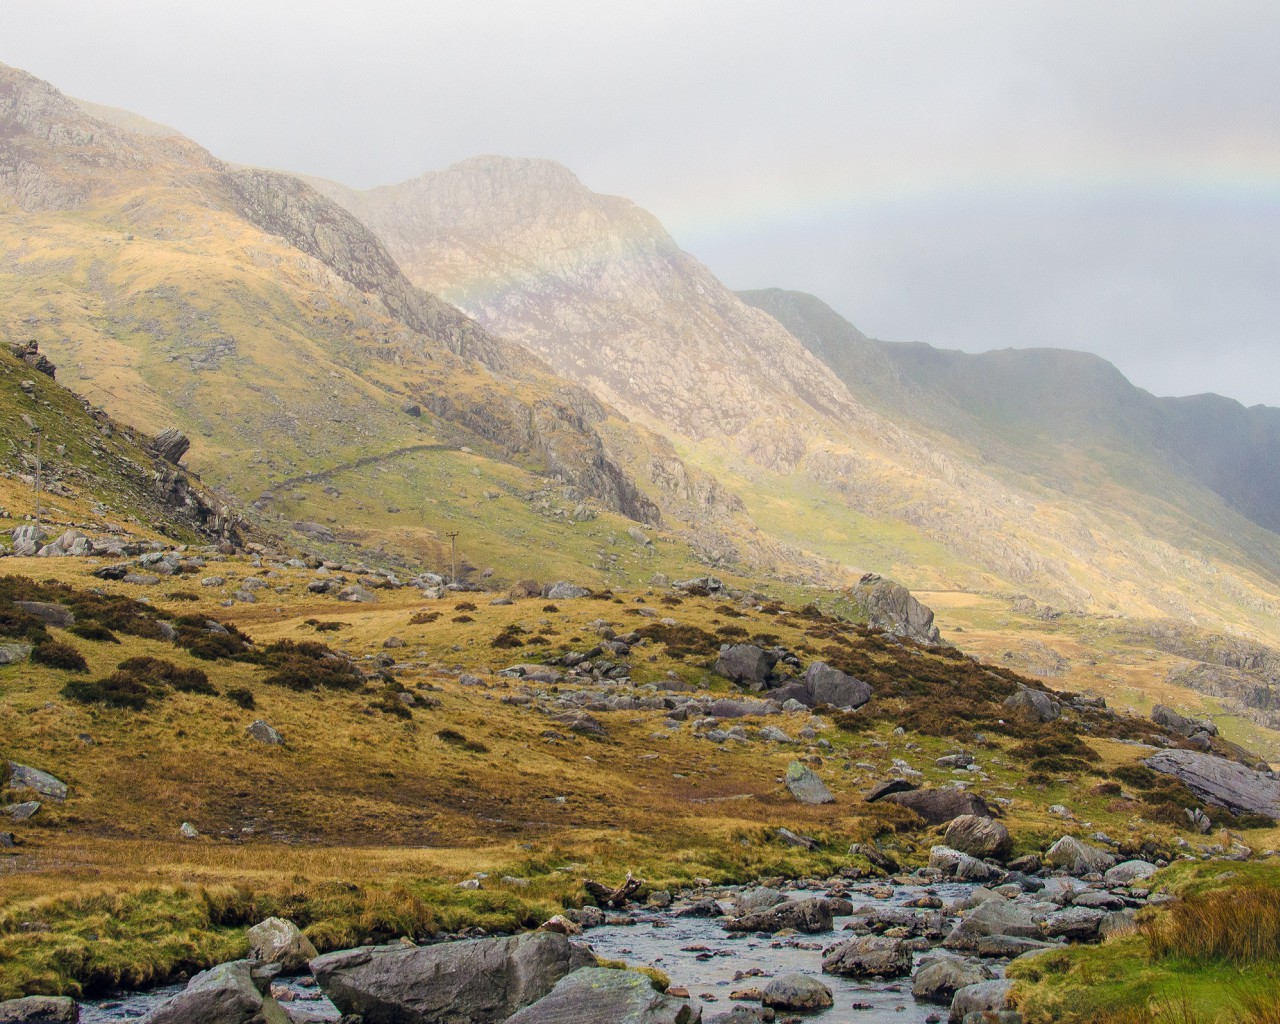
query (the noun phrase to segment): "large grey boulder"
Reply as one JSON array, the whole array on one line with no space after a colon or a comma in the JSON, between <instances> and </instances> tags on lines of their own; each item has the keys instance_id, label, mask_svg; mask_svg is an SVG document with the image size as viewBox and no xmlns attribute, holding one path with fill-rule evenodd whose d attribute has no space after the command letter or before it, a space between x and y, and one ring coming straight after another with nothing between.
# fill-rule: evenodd
<instances>
[{"instance_id":1,"label":"large grey boulder","mask_svg":"<svg viewBox=\"0 0 1280 1024\"><path fill-rule=\"evenodd\" d=\"M930 871L961 881L986 882L1003 880L1006 872L964 852L945 846L936 846L931 848L928 866Z\"/></svg>"},{"instance_id":2,"label":"large grey boulder","mask_svg":"<svg viewBox=\"0 0 1280 1024\"><path fill-rule=\"evenodd\" d=\"M1166 705L1158 704L1153 707L1151 716L1152 721L1179 735L1190 737L1199 732L1203 732L1211 736L1216 736L1218 731L1215 724L1209 720L1196 720L1185 717Z\"/></svg>"},{"instance_id":3,"label":"large grey boulder","mask_svg":"<svg viewBox=\"0 0 1280 1024\"><path fill-rule=\"evenodd\" d=\"M963 950L976 950L981 939L986 936L1006 936L1039 940L1043 938L1039 923L1048 913L1058 910L1056 906L1048 905L1044 912L1040 912L1029 906L997 898L988 900L964 916L944 941L943 945L948 949Z\"/></svg>"},{"instance_id":4,"label":"large grey boulder","mask_svg":"<svg viewBox=\"0 0 1280 1024\"><path fill-rule=\"evenodd\" d=\"M547 587L543 596L552 600L568 600L588 597L592 593L589 589L564 581L559 581Z\"/></svg>"},{"instance_id":5,"label":"large grey boulder","mask_svg":"<svg viewBox=\"0 0 1280 1024\"><path fill-rule=\"evenodd\" d=\"M33 651L33 646L27 643L17 642L0 644L0 666L18 664L27 660Z\"/></svg>"},{"instance_id":6,"label":"large grey boulder","mask_svg":"<svg viewBox=\"0 0 1280 1024\"><path fill-rule=\"evenodd\" d=\"M1150 877L1158 870L1155 864L1142 860L1129 860L1116 865L1105 872L1104 881L1109 886L1125 886Z\"/></svg>"},{"instance_id":7,"label":"large grey boulder","mask_svg":"<svg viewBox=\"0 0 1280 1024\"><path fill-rule=\"evenodd\" d=\"M250 724L245 731L248 736L266 745L279 746L284 744L284 740L281 734L264 720L259 719Z\"/></svg>"},{"instance_id":8,"label":"large grey boulder","mask_svg":"<svg viewBox=\"0 0 1280 1024\"><path fill-rule=\"evenodd\" d=\"M48 773L20 763L10 761L7 765L9 786L13 788L28 788L52 800L61 801L66 799L68 792L67 784Z\"/></svg>"},{"instance_id":9,"label":"large grey boulder","mask_svg":"<svg viewBox=\"0 0 1280 1024\"><path fill-rule=\"evenodd\" d=\"M785 776L786 787L795 799L804 804L817 805L835 802L835 797L815 772L798 762L793 761L788 765Z\"/></svg>"},{"instance_id":10,"label":"large grey boulder","mask_svg":"<svg viewBox=\"0 0 1280 1024\"><path fill-rule=\"evenodd\" d=\"M1096 941L1099 937L1100 926L1108 911L1080 906L1074 906L1047 916L1041 927L1046 937L1065 939L1069 941L1084 942Z\"/></svg>"},{"instance_id":11,"label":"large grey boulder","mask_svg":"<svg viewBox=\"0 0 1280 1024\"><path fill-rule=\"evenodd\" d=\"M713 670L716 674L754 690L761 690L765 688L777 659L775 655L756 646L747 644L726 645L722 646Z\"/></svg>"},{"instance_id":12,"label":"large grey boulder","mask_svg":"<svg viewBox=\"0 0 1280 1024\"><path fill-rule=\"evenodd\" d=\"M963 815L993 817L991 809L982 798L965 790L954 788L928 789L894 792L881 797L883 801L896 803L914 811L930 825L944 824Z\"/></svg>"},{"instance_id":13,"label":"large grey boulder","mask_svg":"<svg viewBox=\"0 0 1280 1024\"><path fill-rule=\"evenodd\" d=\"M71 609L61 604L53 602L27 601L13 601L15 606L38 619L45 624L63 628L69 627L75 623L75 616Z\"/></svg>"},{"instance_id":14,"label":"large grey boulder","mask_svg":"<svg viewBox=\"0 0 1280 1024\"><path fill-rule=\"evenodd\" d=\"M734 900L734 908L738 916L763 911L787 901L787 897L777 889L762 886L739 891Z\"/></svg>"},{"instance_id":15,"label":"large grey boulder","mask_svg":"<svg viewBox=\"0 0 1280 1024\"><path fill-rule=\"evenodd\" d=\"M830 666L823 662L815 662L807 669L804 679L804 686L808 699L802 697L796 698L811 707L824 704L840 708L859 708L868 702L872 695L872 687L865 682Z\"/></svg>"},{"instance_id":16,"label":"large grey boulder","mask_svg":"<svg viewBox=\"0 0 1280 1024\"><path fill-rule=\"evenodd\" d=\"M1010 997L1013 984L1011 980L1002 979L978 983L958 990L953 998L949 1014L949 1024L962 1024L967 1014L988 1012L995 1013L1012 1008Z\"/></svg>"},{"instance_id":17,"label":"large grey boulder","mask_svg":"<svg viewBox=\"0 0 1280 1024\"><path fill-rule=\"evenodd\" d=\"M273 998L263 995L274 972L257 970L254 961L242 960L222 964L194 976L183 991L163 1003L144 1018L144 1024L286 1024L289 1019Z\"/></svg>"},{"instance_id":18,"label":"large grey boulder","mask_svg":"<svg viewBox=\"0 0 1280 1024\"><path fill-rule=\"evenodd\" d=\"M906 588L897 583L868 572L851 591L851 598L867 613L869 625L873 628L883 629L895 635L909 638L924 644L935 645L942 642L934 621L934 614L931 609L917 601Z\"/></svg>"},{"instance_id":19,"label":"large grey boulder","mask_svg":"<svg viewBox=\"0 0 1280 1024\"><path fill-rule=\"evenodd\" d=\"M874 977L898 977L911 973L913 961L912 949L908 943L900 939L876 935L866 935L844 941L824 951L822 970L826 973L855 978Z\"/></svg>"},{"instance_id":20,"label":"large grey boulder","mask_svg":"<svg viewBox=\"0 0 1280 1024\"><path fill-rule=\"evenodd\" d=\"M1081 876L1093 873L1103 873L1117 864L1115 856L1100 848L1085 843L1070 836L1064 836L1051 846L1045 855L1044 862L1047 866L1065 871L1073 875Z\"/></svg>"},{"instance_id":21,"label":"large grey boulder","mask_svg":"<svg viewBox=\"0 0 1280 1024\"><path fill-rule=\"evenodd\" d=\"M250 944L250 958L257 961L279 965L285 974L295 974L304 972L309 962L318 956L318 952L310 940L290 921L275 917L271 917L250 928L246 934Z\"/></svg>"},{"instance_id":22,"label":"large grey boulder","mask_svg":"<svg viewBox=\"0 0 1280 1024\"><path fill-rule=\"evenodd\" d=\"M354 949L325 954L312 961L310 967L323 991L342 1013L362 1015L366 1024L485 1024L502 1021L545 996L570 971L589 962L564 935L548 931L538 931L510 937L461 941L422 947L397 945Z\"/></svg>"},{"instance_id":23,"label":"large grey boulder","mask_svg":"<svg viewBox=\"0 0 1280 1024\"><path fill-rule=\"evenodd\" d=\"M1011 848L1011 836L1003 824L991 818L978 815L965 814L955 818L948 824L944 837L947 846L978 858L996 857L1001 858L1008 854Z\"/></svg>"},{"instance_id":24,"label":"large grey boulder","mask_svg":"<svg viewBox=\"0 0 1280 1024\"><path fill-rule=\"evenodd\" d=\"M1153 770L1176 777L1201 799L1234 811L1260 814L1280 820L1280 780L1231 761L1203 752L1183 750L1162 750L1145 759L1144 764Z\"/></svg>"},{"instance_id":25,"label":"large grey boulder","mask_svg":"<svg viewBox=\"0 0 1280 1024\"><path fill-rule=\"evenodd\" d=\"M1004 706L1014 712L1043 723L1051 722L1060 716L1061 708L1059 703L1043 691L1026 687L1022 688L1004 701Z\"/></svg>"},{"instance_id":26,"label":"large grey boulder","mask_svg":"<svg viewBox=\"0 0 1280 1024\"><path fill-rule=\"evenodd\" d=\"M787 1010L812 1010L828 1008L834 1004L832 990L818 979L807 975L793 973L776 978L770 981L764 990L762 1004L769 1008Z\"/></svg>"},{"instance_id":27,"label":"large grey boulder","mask_svg":"<svg viewBox=\"0 0 1280 1024\"><path fill-rule=\"evenodd\" d=\"M748 698L726 698L714 699L706 705L706 713L711 717L722 718L761 717L780 713L780 707L773 701Z\"/></svg>"},{"instance_id":28,"label":"large grey boulder","mask_svg":"<svg viewBox=\"0 0 1280 1024\"><path fill-rule=\"evenodd\" d=\"M821 898L810 898L801 900L788 900L766 909L728 920L724 924L725 930L733 932L775 932L785 929L791 929L808 934L822 933L831 930L833 922L833 910L831 901Z\"/></svg>"},{"instance_id":29,"label":"large grey boulder","mask_svg":"<svg viewBox=\"0 0 1280 1024\"><path fill-rule=\"evenodd\" d=\"M173 464L178 464L190 447L190 441L184 433L176 428L171 427L163 430L154 438L150 446L151 451L165 460Z\"/></svg>"},{"instance_id":30,"label":"large grey boulder","mask_svg":"<svg viewBox=\"0 0 1280 1024\"><path fill-rule=\"evenodd\" d=\"M66 997L34 996L0 1002L0 1024L77 1024L79 1017L78 1007L73 999Z\"/></svg>"},{"instance_id":31,"label":"large grey boulder","mask_svg":"<svg viewBox=\"0 0 1280 1024\"><path fill-rule=\"evenodd\" d=\"M912 993L917 1000L949 1005L955 993L959 989L991 979L991 972L985 967L949 956L945 956L919 969L913 978Z\"/></svg>"},{"instance_id":32,"label":"large grey boulder","mask_svg":"<svg viewBox=\"0 0 1280 1024\"><path fill-rule=\"evenodd\" d=\"M561 979L546 996L510 1016L506 1024L673 1024L696 1024L701 1021L701 1006L658 992L647 976L635 971L590 967L575 971ZM459 1014L444 1019L458 1023L475 1020L459 1007ZM373 1018L366 1017L366 1024L372 1024Z\"/></svg>"}]
</instances>

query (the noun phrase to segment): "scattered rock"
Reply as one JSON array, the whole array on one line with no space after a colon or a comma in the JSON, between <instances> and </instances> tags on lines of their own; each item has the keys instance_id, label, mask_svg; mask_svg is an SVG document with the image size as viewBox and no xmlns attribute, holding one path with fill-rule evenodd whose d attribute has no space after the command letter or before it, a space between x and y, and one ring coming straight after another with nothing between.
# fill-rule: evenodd
<instances>
[{"instance_id":1,"label":"scattered rock","mask_svg":"<svg viewBox=\"0 0 1280 1024\"><path fill-rule=\"evenodd\" d=\"M944 824L963 815L993 817L991 809L982 798L965 790L950 788L935 789L931 788L904 792L893 792L881 798L887 801L897 803L914 811L930 825Z\"/></svg>"},{"instance_id":2,"label":"scattered rock","mask_svg":"<svg viewBox=\"0 0 1280 1024\"><path fill-rule=\"evenodd\" d=\"M971 1013L996 1012L1013 1008L1010 999L1013 981L1001 979L983 982L962 988L956 992L951 1004L949 1019L950 1024L962 1024L966 1015Z\"/></svg>"},{"instance_id":3,"label":"scattered rock","mask_svg":"<svg viewBox=\"0 0 1280 1024\"><path fill-rule=\"evenodd\" d=\"M1142 860L1129 860L1116 865L1105 872L1104 881L1109 886L1122 886L1129 885L1135 881L1149 878L1158 870L1155 864Z\"/></svg>"},{"instance_id":4,"label":"scattered rock","mask_svg":"<svg viewBox=\"0 0 1280 1024\"><path fill-rule=\"evenodd\" d=\"M265 963L278 964L284 974L297 974L306 971L309 961L319 956L314 944L291 922L277 917L270 917L246 931L250 945L250 958Z\"/></svg>"},{"instance_id":5,"label":"scattered rock","mask_svg":"<svg viewBox=\"0 0 1280 1024\"><path fill-rule=\"evenodd\" d=\"M777 661L777 656L756 646L747 644L723 645L713 669L717 675L754 690L765 690L774 666Z\"/></svg>"},{"instance_id":6,"label":"scattered rock","mask_svg":"<svg viewBox=\"0 0 1280 1024\"><path fill-rule=\"evenodd\" d=\"M949 1005L956 991L991 979L991 973L986 968L949 956L945 956L919 969L913 980L912 993L917 1000Z\"/></svg>"},{"instance_id":7,"label":"scattered rock","mask_svg":"<svg viewBox=\"0 0 1280 1024\"><path fill-rule=\"evenodd\" d=\"M181 837L185 839L192 840L199 838L200 834L194 825L188 822L183 822L180 827L179 832Z\"/></svg>"},{"instance_id":8,"label":"scattered rock","mask_svg":"<svg viewBox=\"0 0 1280 1024\"><path fill-rule=\"evenodd\" d=\"M973 856L945 846L935 846L930 850L929 870L957 880L983 882L1002 880L1005 872Z\"/></svg>"},{"instance_id":9,"label":"scattered rock","mask_svg":"<svg viewBox=\"0 0 1280 1024\"><path fill-rule=\"evenodd\" d=\"M947 846L977 858L1001 858L1009 852L1012 844L1010 835L1004 825L989 817L967 814L963 814L949 821L944 837Z\"/></svg>"},{"instance_id":10,"label":"scattered rock","mask_svg":"<svg viewBox=\"0 0 1280 1024\"><path fill-rule=\"evenodd\" d=\"M1115 856L1100 848L1092 846L1070 836L1064 836L1051 846L1043 859L1047 866L1063 870L1072 875L1081 876L1093 873L1101 874L1116 864Z\"/></svg>"},{"instance_id":11,"label":"scattered rock","mask_svg":"<svg viewBox=\"0 0 1280 1024\"><path fill-rule=\"evenodd\" d=\"M906 941L885 936L869 935L846 940L824 951L822 969L824 973L856 978L880 976L885 977L898 977L912 973L913 953Z\"/></svg>"},{"instance_id":12,"label":"scattered rock","mask_svg":"<svg viewBox=\"0 0 1280 1024\"><path fill-rule=\"evenodd\" d=\"M794 761L787 766L785 781L787 788L795 799L803 804L816 805L836 802L834 796L815 772L798 762Z\"/></svg>"},{"instance_id":13,"label":"scattered rock","mask_svg":"<svg viewBox=\"0 0 1280 1024\"><path fill-rule=\"evenodd\" d=\"M542 596L551 600L568 600L589 597L591 593L589 589L563 581L559 581L545 588Z\"/></svg>"},{"instance_id":14,"label":"scattered rock","mask_svg":"<svg viewBox=\"0 0 1280 1024\"><path fill-rule=\"evenodd\" d=\"M731 919L724 924L725 930L733 932L777 932L787 928L807 934L814 934L832 930L833 912L830 901L820 898L809 898L800 900L788 900L763 910Z\"/></svg>"},{"instance_id":15,"label":"scattered rock","mask_svg":"<svg viewBox=\"0 0 1280 1024\"><path fill-rule=\"evenodd\" d=\"M263 720L256 720L246 728L246 733L251 737L265 744L279 746L284 744L284 740L279 732Z\"/></svg>"},{"instance_id":16,"label":"scattered rock","mask_svg":"<svg viewBox=\"0 0 1280 1024\"><path fill-rule=\"evenodd\" d=\"M32 767L11 761L7 765L9 786L13 788L26 788L55 801L64 801L68 793L68 785L50 774Z\"/></svg>"},{"instance_id":17,"label":"scattered rock","mask_svg":"<svg viewBox=\"0 0 1280 1024\"><path fill-rule=\"evenodd\" d=\"M1004 701L1004 706L1016 713L1024 715L1033 720L1046 723L1057 719L1061 712L1060 704L1043 691L1023 686L1019 691Z\"/></svg>"},{"instance_id":18,"label":"scattered rock","mask_svg":"<svg viewBox=\"0 0 1280 1024\"><path fill-rule=\"evenodd\" d=\"M792 973L773 979L764 989L762 1002L765 1007L787 1010L811 1010L832 1007L834 1002L831 989L826 985L817 979L806 975Z\"/></svg>"},{"instance_id":19,"label":"scattered rock","mask_svg":"<svg viewBox=\"0 0 1280 1024\"><path fill-rule=\"evenodd\" d=\"M32 645L24 643L1 643L0 648L0 666L16 664L26 661L31 654L33 649Z\"/></svg>"},{"instance_id":20,"label":"scattered rock","mask_svg":"<svg viewBox=\"0 0 1280 1024\"><path fill-rule=\"evenodd\" d=\"M264 1009L267 1005L276 1012L275 1021L287 1020L277 1003L264 993L274 973L274 969L260 970L253 961L241 960L221 964L194 976L183 991L160 1005L144 1019L144 1024L220 1024L260 1024L266 1020Z\"/></svg>"},{"instance_id":21,"label":"scattered rock","mask_svg":"<svg viewBox=\"0 0 1280 1024\"><path fill-rule=\"evenodd\" d=\"M67 997L33 996L0 1002L0 1024L77 1024L80 1018L76 1001Z\"/></svg>"},{"instance_id":22,"label":"scattered rock","mask_svg":"<svg viewBox=\"0 0 1280 1024\"><path fill-rule=\"evenodd\" d=\"M14 605L48 625L65 628L75 625L75 616L71 609L61 604L49 602L27 601L13 601Z\"/></svg>"},{"instance_id":23,"label":"scattered rock","mask_svg":"<svg viewBox=\"0 0 1280 1024\"><path fill-rule=\"evenodd\" d=\"M559 980L549 994L511 1016L506 1024L598 1024L604 1020L612 1024L697 1024L701 1019L701 1007L682 999L658 992L647 975L635 971L588 967L574 972ZM465 1020L477 1022L490 1019L456 1013L440 1020L452 1022ZM365 1014L365 1024L379 1024L380 1018L372 1018ZM405 1024L416 1023L419 1018L404 1018Z\"/></svg>"}]
</instances>

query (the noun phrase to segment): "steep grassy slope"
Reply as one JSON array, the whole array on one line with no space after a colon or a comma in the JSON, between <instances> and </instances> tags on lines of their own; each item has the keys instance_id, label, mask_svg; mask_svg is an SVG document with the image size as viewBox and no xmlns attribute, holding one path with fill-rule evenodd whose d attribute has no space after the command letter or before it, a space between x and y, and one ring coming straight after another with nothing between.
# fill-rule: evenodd
<instances>
[{"instance_id":1,"label":"steep grassy slope","mask_svg":"<svg viewBox=\"0 0 1280 1024\"><path fill-rule=\"evenodd\" d=\"M707 468L741 498L752 519L781 541L854 567L891 571L913 584L942 589L991 589L1028 593L1059 607L1144 617L1208 618L1222 627L1274 637L1280 588L1273 535L1232 512L1215 492L1150 468L1140 447L1099 455L1086 438L1062 437L1038 463L1023 453L1023 468L995 456L1017 448L1021 423L993 425L991 452L939 421L885 415L866 397L876 384L852 389L776 321L742 302L678 247L653 218L625 200L591 193L561 166L485 156L396 186L359 193L330 184L318 185L377 230L414 281L456 302L490 329L524 343L565 375L584 381L632 417L672 433L685 461ZM879 368L886 388L895 378L892 366ZM1075 413L1082 424L1092 419L1087 405Z\"/></svg>"},{"instance_id":2,"label":"steep grassy slope","mask_svg":"<svg viewBox=\"0 0 1280 1024\"><path fill-rule=\"evenodd\" d=\"M527 535L545 538L540 572L550 573L565 549L581 553L572 516L547 531L540 503L548 492L582 512L657 523L667 511L672 526L699 544L694 503L709 495L712 510L732 521L739 511L679 460L665 440L628 424L581 388L557 378L524 350L494 337L457 310L409 284L379 242L354 218L295 179L266 172L232 170L182 138L130 132L95 118L48 86L10 68L0 78L0 292L0 330L38 340L61 366L68 385L147 431L178 425L194 439L188 461L212 483L258 505L264 519L280 529L314 516L293 494L297 482L328 472L343 475L323 518L343 542L360 542L402 560L440 565L438 551L463 495L440 491L406 454L432 450L447 476L471 472L515 496L505 517L468 516L476 532L462 538L463 555L495 564L501 574ZM392 463L405 480L385 504L366 501ZM609 449L631 453L626 468Z\"/></svg>"}]
</instances>

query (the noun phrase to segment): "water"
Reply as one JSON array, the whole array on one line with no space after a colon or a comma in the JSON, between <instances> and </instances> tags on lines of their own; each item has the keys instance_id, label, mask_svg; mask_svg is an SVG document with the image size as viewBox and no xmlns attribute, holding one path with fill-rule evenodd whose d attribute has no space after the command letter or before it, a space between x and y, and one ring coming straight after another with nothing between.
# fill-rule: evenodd
<instances>
[{"instance_id":1,"label":"water","mask_svg":"<svg viewBox=\"0 0 1280 1024\"><path fill-rule=\"evenodd\" d=\"M833 992L835 1005L828 1010L805 1014L805 1020L820 1024L923 1024L932 1014L946 1019L947 1007L916 1002L911 995L911 977L876 982L821 975L822 949L851 936L841 928L850 918L836 918L833 931L778 940L726 932L715 919L675 917L645 912L634 925L613 924L589 930L582 938L601 958L623 960L634 966L654 966L670 976L673 987L685 987L694 1001L702 1005L705 1019L731 1010L735 1005L758 1006L749 1002L739 1004L729 999L730 992L748 988L764 988L771 978L796 972L820 978ZM138 1020L183 987L178 985L81 1004L81 1024L113 1024ZM286 1008L297 1020L336 1021L341 1015L308 978L277 980L272 990L284 989L293 995ZM897 906L928 892L948 901L960 898L972 890L972 885L952 884L926 887L898 886L888 898L856 889L850 897L855 907L866 905ZM822 896L822 892L790 891L788 898ZM735 974L761 973L735 980Z\"/></svg>"}]
</instances>

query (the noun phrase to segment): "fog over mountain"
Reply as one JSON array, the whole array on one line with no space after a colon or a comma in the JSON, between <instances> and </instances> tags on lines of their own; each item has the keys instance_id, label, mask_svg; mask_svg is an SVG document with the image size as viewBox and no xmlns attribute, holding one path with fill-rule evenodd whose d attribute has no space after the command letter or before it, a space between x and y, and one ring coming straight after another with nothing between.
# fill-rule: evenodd
<instances>
[{"instance_id":1,"label":"fog over mountain","mask_svg":"<svg viewBox=\"0 0 1280 1024\"><path fill-rule=\"evenodd\" d=\"M1267 47L1280 25L1275 5L1167 3L839 3L689 3L411 5L381 0L352 12L287 1L196 7L136 0L107 6L84 2L11 7L0 59L58 83L65 90L173 124L228 160L319 175L357 187L394 183L481 153L555 158L597 191L628 196L657 215L680 243L734 288L789 287L815 294L875 336L976 351L1013 346L1074 348L1101 354L1153 394L1221 393L1246 402L1280 405L1274 330L1280 319L1280 210L1275 183L1280 161L1280 91Z\"/></svg>"}]
</instances>

